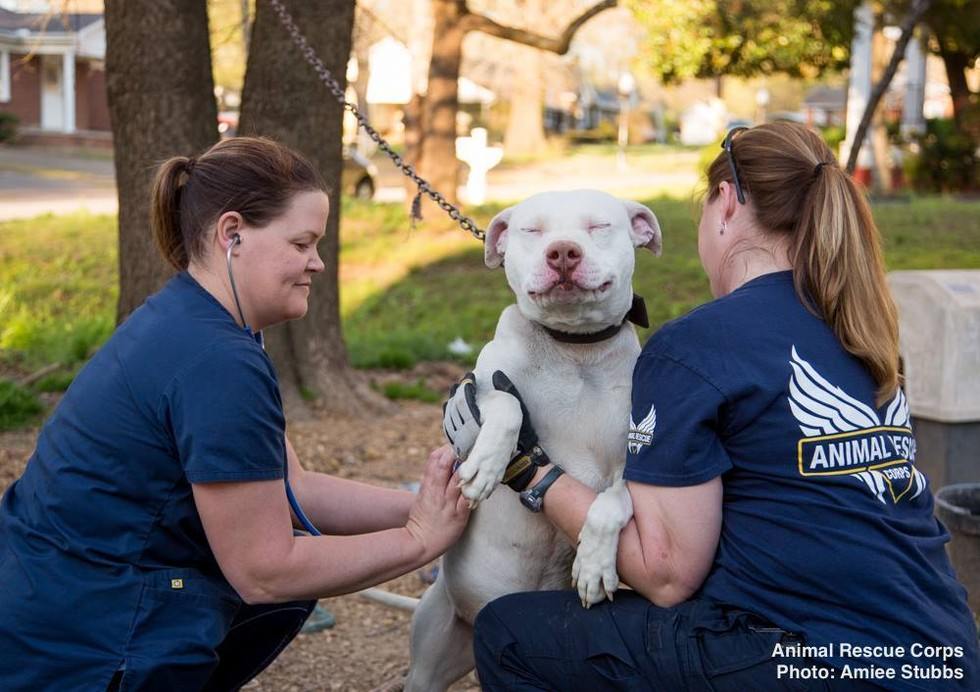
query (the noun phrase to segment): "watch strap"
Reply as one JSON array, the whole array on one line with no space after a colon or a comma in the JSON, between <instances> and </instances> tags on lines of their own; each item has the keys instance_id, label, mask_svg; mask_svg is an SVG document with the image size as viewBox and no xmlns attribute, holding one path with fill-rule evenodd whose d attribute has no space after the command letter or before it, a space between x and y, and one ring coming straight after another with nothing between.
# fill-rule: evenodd
<instances>
[{"instance_id":1,"label":"watch strap","mask_svg":"<svg viewBox=\"0 0 980 692\"><path fill-rule=\"evenodd\" d=\"M554 465L540 482L538 482L535 486L520 493L520 500L522 504L533 512L540 512L542 508L544 495L551 486L565 471L559 466Z\"/></svg>"}]
</instances>

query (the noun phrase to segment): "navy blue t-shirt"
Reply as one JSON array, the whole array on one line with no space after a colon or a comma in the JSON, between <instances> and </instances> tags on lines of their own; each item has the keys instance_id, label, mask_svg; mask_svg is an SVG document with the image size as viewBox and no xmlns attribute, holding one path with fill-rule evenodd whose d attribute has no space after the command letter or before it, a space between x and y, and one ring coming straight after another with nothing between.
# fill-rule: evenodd
<instances>
[{"instance_id":1,"label":"navy blue t-shirt","mask_svg":"<svg viewBox=\"0 0 980 692\"><path fill-rule=\"evenodd\" d=\"M804 635L808 646L833 645L824 659L835 666L868 667L873 664L895 669L896 679L878 682L891 689L978 689L977 633L962 587L955 579L944 549L949 534L933 514L933 500L926 477L914 467L915 447L906 399L900 391L881 408L875 406L876 386L865 365L844 350L830 328L805 308L795 293L791 271L761 276L661 328L647 342L634 370L631 423L625 479L662 486L690 486L721 476L724 490L721 536L714 563L698 595L761 615L782 628ZM856 653L841 645L903 646L904 651L893 649ZM955 647L943 673L943 658L923 648L936 645ZM922 679L922 675L951 675L964 679Z\"/></svg>"},{"instance_id":2,"label":"navy blue t-shirt","mask_svg":"<svg viewBox=\"0 0 980 692\"><path fill-rule=\"evenodd\" d=\"M23 476L8 488L0 505L0 685L5 689L105 689L116 668L125 667L138 680L138 671L161 659L180 660L183 665L211 658L242 602L219 571L194 504L191 483L280 479L285 471L284 417L274 367L254 336L240 328L227 311L189 275L182 272L135 311L81 371L43 428Z\"/></svg>"}]
</instances>

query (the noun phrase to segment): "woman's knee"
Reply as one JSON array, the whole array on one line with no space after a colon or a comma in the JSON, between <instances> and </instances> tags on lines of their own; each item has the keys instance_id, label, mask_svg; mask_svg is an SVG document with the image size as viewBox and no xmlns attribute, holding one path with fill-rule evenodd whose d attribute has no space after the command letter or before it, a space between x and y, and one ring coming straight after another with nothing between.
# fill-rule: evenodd
<instances>
[{"instance_id":1,"label":"woman's knee","mask_svg":"<svg viewBox=\"0 0 980 692\"><path fill-rule=\"evenodd\" d=\"M485 605L479 612L474 621L474 649L489 646L490 642L499 640L503 634L510 635L502 617L508 612L513 612L513 607L507 604L515 598L513 597L521 594L511 594L494 600Z\"/></svg>"}]
</instances>

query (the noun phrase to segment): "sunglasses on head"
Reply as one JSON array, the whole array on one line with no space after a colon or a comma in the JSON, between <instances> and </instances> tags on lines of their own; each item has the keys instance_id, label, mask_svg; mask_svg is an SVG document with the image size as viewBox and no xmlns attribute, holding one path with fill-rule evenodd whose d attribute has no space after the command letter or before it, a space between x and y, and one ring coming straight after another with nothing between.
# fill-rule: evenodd
<instances>
[{"instance_id":1,"label":"sunglasses on head","mask_svg":"<svg viewBox=\"0 0 980 692\"><path fill-rule=\"evenodd\" d=\"M734 136L741 131L750 129L746 127L735 127L729 131L722 142L721 147L726 153L731 170L736 193L737 199L740 204L745 204L745 198L738 174L734 156L732 149Z\"/></svg>"}]
</instances>

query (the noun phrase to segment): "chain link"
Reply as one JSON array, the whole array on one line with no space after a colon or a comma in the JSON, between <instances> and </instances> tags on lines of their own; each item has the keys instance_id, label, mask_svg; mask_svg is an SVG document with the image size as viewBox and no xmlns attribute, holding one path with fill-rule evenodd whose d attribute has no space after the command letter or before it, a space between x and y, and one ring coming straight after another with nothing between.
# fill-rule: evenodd
<instances>
[{"instance_id":1,"label":"chain link","mask_svg":"<svg viewBox=\"0 0 980 692\"><path fill-rule=\"evenodd\" d=\"M280 0L269 0L280 21L307 62L314 70L320 80L341 104L343 108L354 116L359 125L388 157L400 171L417 185L419 193L429 197L456 222L465 230L482 242L485 238L485 232L478 227L473 220L466 216L455 206L448 201L443 194L433 189L427 181L417 174L413 166L404 161L403 157L394 151L388 143L370 124L354 105L346 100L344 90L332 75L299 30L290 14Z\"/></svg>"}]
</instances>

